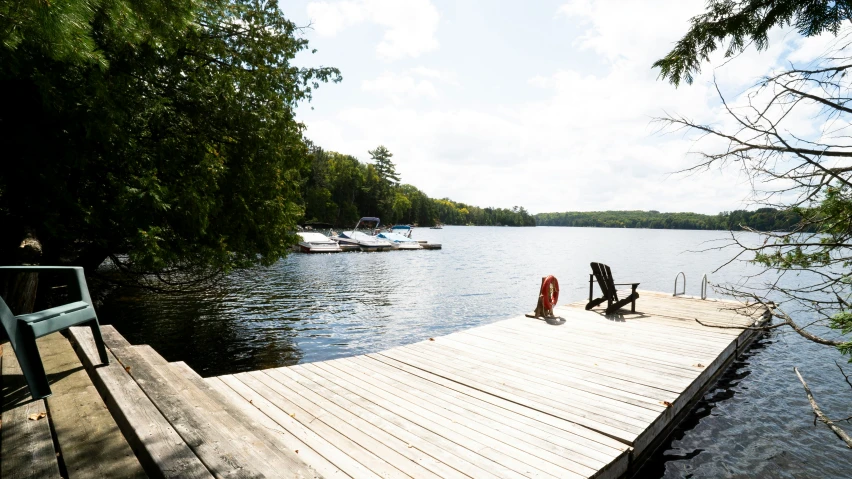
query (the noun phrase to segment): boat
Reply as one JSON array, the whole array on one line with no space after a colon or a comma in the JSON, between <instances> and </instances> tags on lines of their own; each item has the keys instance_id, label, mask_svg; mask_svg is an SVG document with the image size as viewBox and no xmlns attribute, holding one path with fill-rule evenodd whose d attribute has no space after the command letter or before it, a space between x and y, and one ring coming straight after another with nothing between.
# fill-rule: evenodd
<instances>
[{"instance_id":1,"label":"boat","mask_svg":"<svg viewBox=\"0 0 852 479\"><path fill-rule=\"evenodd\" d=\"M300 252L307 253L331 253L344 251L337 242L321 233L309 231L296 233L302 239L296 246Z\"/></svg>"},{"instance_id":2,"label":"boat","mask_svg":"<svg viewBox=\"0 0 852 479\"><path fill-rule=\"evenodd\" d=\"M402 235L408 237L406 238L411 238L413 229L410 225L394 225L388 232L403 234Z\"/></svg>"},{"instance_id":3,"label":"boat","mask_svg":"<svg viewBox=\"0 0 852 479\"><path fill-rule=\"evenodd\" d=\"M439 223L434 226L430 227L430 229L443 229L443 225Z\"/></svg>"},{"instance_id":4,"label":"boat","mask_svg":"<svg viewBox=\"0 0 852 479\"><path fill-rule=\"evenodd\" d=\"M308 223L303 226L304 230L297 233L301 240L297 245L294 245L294 250L305 253L333 253L343 251L339 243L320 231L326 231L332 235L332 225L323 223Z\"/></svg>"},{"instance_id":5,"label":"boat","mask_svg":"<svg viewBox=\"0 0 852 479\"><path fill-rule=\"evenodd\" d=\"M384 232L377 235L380 238L394 242L398 247L395 249L404 250L415 250L422 249L421 244L416 240L410 238L412 231L411 226L403 225L395 225L390 232Z\"/></svg>"},{"instance_id":6,"label":"boat","mask_svg":"<svg viewBox=\"0 0 852 479\"><path fill-rule=\"evenodd\" d=\"M352 231L343 231L335 238L340 245L357 245L361 251L388 251L392 249L398 249L396 243L385 239L376 237L374 234L380 223L380 219L376 217L362 217L356 224ZM358 230L363 225L369 234Z\"/></svg>"}]
</instances>

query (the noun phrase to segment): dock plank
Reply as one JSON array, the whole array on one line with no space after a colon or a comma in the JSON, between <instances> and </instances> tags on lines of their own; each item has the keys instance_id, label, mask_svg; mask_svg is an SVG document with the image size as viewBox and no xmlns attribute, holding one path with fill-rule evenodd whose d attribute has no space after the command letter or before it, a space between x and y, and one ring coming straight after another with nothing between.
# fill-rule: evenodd
<instances>
[{"instance_id":1,"label":"dock plank","mask_svg":"<svg viewBox=\"0 0 852 479\"><path fill-rule=\"evenodd\" d=\"M148 346L134 346L146 362L164 374L165 378L175 384L182 384L182 395L186 402L192 405L199 414L237 438L238 445L261 473L270 477L319 477L318 473L308 466L289 449L277 447L279 443L265 433L267 429L251 427L251 419L198 377L179 374L168 362Z\"/></svg>"},{"instance_id":2,"label":"dock plank","mask_svg":"<svg viewBox=\"0 0 852 479\"><path fill-rule=\"evenodd\" d=\"M50 416L60 453L69 477L77 479L112 477L139 478L148 477L117 425L82 365L69 340L59 333L53 333L36 341L54 394L46 399Z\"/></svg>"},{"instance_id":3,"label":"dock plank","mask_svg":"<svg viewBox=\"0 0 852 479\"><path fill-rule=\"evenodd\" d=\"M336 383L357 394L398 414L448 440L473 452L467 458L494 475L504 479L530 477L531 471L527 465L512 458L499 453L479 440L468 428L425 410L416 403L409 402L375 389L333 366L333 361L311 363L306 366L328 378L332 378Z\"/></svg>"},{"instance_id":4,"label":"dock plank","mask_svg":"<svg viewBox=\"0 0 852 479\"><path fill-rule=\"evenodd\" d=\"M325 396L363 418L396 435L412 446L453 468L465 477L481 478L492 478L497 477L466 459L473 452L466 450L462 450L461 446L450 442L442 437L402 416L395 414L393 410L382 407L338 385L334 382L308 368L288 368L294 373L323 388Z\"/></svg>"},{"instance_id":5,"label":"dock plank","mask_svg":"<svg viewBox=\"0 0 852 479\"><path fill-rule=\"evenodd\" d=\"M299 439L347 475L354 478L362 478L372 479L380 477L347 454L336 447L327 439L306 427L293 416L281 408L275 400L274 392L259 383L251 386L251 378L245 378L247 383L242 382L236 375L225 375L217 378L258 409L282 428ZM266 399L268 395L272 400Z\"/></svg>"},{"instance_id":6,"label":"dock plank","mask_svg":"<svg viewBox=\"0 0 852 479\"><path fill-rule=\"evenodd\" d=\"M483 375L483 371L469 365L462 367L455 367L438 362L404 349L393 349L380 353L386 356L452 380L470 385L484 392L515 402L521 403L552 415L560 417L613 437L630 442L643 430L642 426L626 422L621 418L616 419L594 411L586 411L573 406L569 406L540 389L530 390L523 385Z\"/></svg>"},{"instance_id":7,"label":"dock plank","mask_svg":"<svg viewBox=\"0 0 852 479\"><path fill-rule=\"evenodd\" d=\"M381 456L387 460L396 456L405 457L409 461L402 461L397 458L392 464L402 471L413 477L460 477L459 472L451 468L415 447L411 440L417 441L416 437L410 436L395 428L389 428L391 432L363 418L348 408L339 405L327 391L288 368L282 368L262 371L294 392L309 400L318 406L330 412L343 421L357 428L381 444L373 450L386 452ZM407 462L413 463L420 467L414 467Z\"/></svg>"},{"instance_id":8,"label":"dock plank","mask_svg":"<svg viewBox=\"0 0 852 479\"><path fill-rule=\"evenodd\" d=\"M664 407L657 400L636 394L611 388L607 388L583 381L574 380L560 373L558 365L535 362L519 362L516 358L472 351L462 343L455 343L444 338L437 338L432 348L470 363L481 365L498 365L506 375L512 378L519 378L549 387L555 390L569 394L573 393L579 395L584 403L591 401L592 405L606 404L621 410L622 405L648 410L646 414L656 416L655 412L661 411Z\"/></svg>"},{"instance_id":9,"label":"dock plank","mask_svg":"<svg viewBox=\"0 0 852 479\"><path fill-rule=\"evenodd\" d=\"M669 391L678 395L690 381L685 378L667 376L646 371L634 364L628 364L588 357L576 354L565 354L545 348L535 348L504 339L484 337L471 333L469 338L464 340L473 344L514 354L518 357L525 357L534 358L540 361L562 363L565 367L600 375L604 377L612 377L642 384L646 386Z\"/></svg>"},{"instance_id":10,"label":"dock plank","mask_svg":"<svg viewBox=\"0 0 852 479\"><path fill-rule=\"evenodd\" d=\"M414 374L409 374L400 369L366 357L351 358L363 371L371 373L373 377L390 385L404 384L408 391L422 399L438 405L451 404L464 410L464 414L473 415L480 422L497 423L517 428L508 435L526 440L530 437L549 441L548 448L572 458L575 462L592 467L600 467L612 460L612 449L608 447L553 425L553 418L543 421L531 418L514 411L496 405L474 394L464 394L450 387L436 387L436 383Z\"/></svg>"},{"instance_id":11,"label":"dock plank","mask_svg":"<svg viewBox=\"0 0 852 479\"><path fill-rule=\"evenodd\" d=\"M407 388L389 387L361 370L350 361L343 359L333 363L341 371L353 377L358 377L372 387L373 391L396 396L400 400L417 404L422 413L435 414L431 418L438 417L465 428L458 431L517 461L538 470L543 474L549 474L555 477L584 477L566 466L571 462L562 460L550 451L531 440L520 442L509 439L499 424L477 421L470 415L448 403L437 405L429 401L422 401ZM537 477L541 477L540 473L528 470Z\"/></svg>"},{"instance_id":12,"label":"dock plank","mask_svg":"<svg viewBox=\"0 0 852 479\"><path fill-rule=\"evenodd\" d=\"M501 420L501 416L489 415L484 404L472 407L450 395L442 395L440 389L430 387L425 390L421 389L424 384L419 384L408 376L382 374L369 367L371 362L366 363L353 357L351 363L360 371L376 381L376 386L386 390L398 387L401 382L405 383L407 393L417 398L419 404L429 404L433 411L443 410L451 415L447 418L463 417L480 427L496 432L503 440L536 456L562 466L585 476L596 471L602 465L601 461L579 453L574 449L570 449L557 445L555 441L556 437L545 434L535 434L535 429L529 430L519 429L516 422ZM560 441L565 442L577 439L561 436Z\"/></svg>"},{"instance_id":13,"label":"dock plank","mask_svg":"<svg viewBox=\"0 0 852 479\"><path fill-rule=\"evenodd\" d=\"M268 431L281 446L293 451L301 458L308 463L325 478L337 478L350 477L333 464L272 420L251 403L238 394L220 379L215 377L204 379L211 387L237 407L241 408L246 415L251 419L250 423Z\"/></svg>"},{"instance_id":14,"label":"dock plank","mask_svg":"<svg viewBox=\"0 0 852 479\"><path fill-rule=\"evenodd\" d=\"M110 360L109 365L101 366L90 328L86 327L74 327L69 329L70 335L76 346L75 350L112 415L148 475L152 477L183 478L209 478L213 476L149 399L113 354L109 350Z\"/></svg>"},{"instance_id":15,"label":"dock plank","mask_svg":"<svg viewBox=\"0 0 852 479\"><path fill-rule=\"evenodd\" d=\"M359 478L363 473L365 477L382 477L386 478L407 477L403 473L384 461L374 453L366 449L324 421L313 416L307 411L303 409L277 390L277 385L263 373L255 372L251 373L239 373L233 377L252 389L293 419L316 436L321 437L335 449L344 453L360 466L356 469L349 469L351 462L337 465L347 472Z\"/></svg>"},{"instance_id":16,"label":"dock plank","mask_svg":"<svg viewBox=\"0 0 852 479\"><path fill-rule=\"evenodd\" d=\"M536 379L527 375L508 370L504 367L513 363L505 358L501 361L488 362L464 355L452 349L444 347L437 342L419 343L406 349L425 358L441 357L443 366L452 367L453 363L465 362L464 368L468 374L478 374L489 377L502 384L512 384L516 387L529 391L535 391L536 395L544 397L560 397L564 406L572 409L604 413L607 417L640 427L658 415L652 410L623 401L614 400L555 382Z\"/></svg>"},{"instance_id":17,"label":"dock plank","mask_svg":"<svg viewBox=\"0 0 852 479\"><path fill-rule=\"evenodd\" d=\"M301 409L309 414L310 422L320 420L363 448L370 451L389 465L396 469L391 475L398 477L416 477L435 478L440 477L429 469L424 456L416 457L415 451L408 451L408 445L389 435L378 428L319 396L303 386L297 381L292 381L281 373L274 370L257 371L256 377L277 392L285 396Z\"/></svg>"},{"instance_id":18,"label":"dock plank","mask_svg":"<svg viewBox=\"0 0 852 479\"><path fill-rule=\"evenodd\" d=\"M28 419L32 415L47 414L48 410L44 400L32 400L27 385L10 343L5 342L0 345L0 381L2 381L2 412L0 412L0 476L6 479L43 478L59 478L59 468L48 418L42 417L36 420Z\"/></svg>"}]
</instances>

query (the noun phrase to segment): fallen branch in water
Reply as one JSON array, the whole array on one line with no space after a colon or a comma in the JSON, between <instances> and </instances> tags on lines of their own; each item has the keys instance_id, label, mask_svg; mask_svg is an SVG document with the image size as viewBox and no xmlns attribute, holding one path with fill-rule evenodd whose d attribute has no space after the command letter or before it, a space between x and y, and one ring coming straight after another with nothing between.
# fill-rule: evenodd
<instances>
[{"instance_id":1,"label":"fallen branch in water","mask_svg":"<svg viewBox=\"0 0 852 479\"><path fill-rule=\"evenodd\" d=\"M817 404L806 382L800 373L797 367L793 367L795 372L803 386L813 410L817 418L828 426L839 438L843 440L850 449L852 449L852 439L840 428L823 413Z\"/></svg>"},{"instance_id":2,"label":"fallen branch in water","mask_svg":"<svg viewBox=\"0 0 852 479\"><path fill-rule=\"evenodd\" d=\"M752 330L757 331L766 331L774 329L781 327L788 326L788 323L778 323L773 325L763 326L736 326L718 325L708 324L703 322L696 318L693 319L699 324L706 327L722 329Z\"/></svg>"}]
</instances>

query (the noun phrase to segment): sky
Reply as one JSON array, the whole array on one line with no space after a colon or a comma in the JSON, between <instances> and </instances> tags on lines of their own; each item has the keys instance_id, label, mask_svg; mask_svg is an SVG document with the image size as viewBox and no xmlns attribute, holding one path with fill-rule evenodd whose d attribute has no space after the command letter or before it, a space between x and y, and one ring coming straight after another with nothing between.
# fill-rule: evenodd
<instances>
[{"instance_id":1,"label":"sky","mask_svg":"<svg viewBox=\"0 0 852 479\"><path fill-rule=\"evenodd\" d=\"M710 214L749 207L750 184L733 168L688 175L675 173L694 164L703 145L685 133L661 131L654 119L670 114L682 115L705 124L724 124L727 120L713 82L715 78L727 100L736 101L762 76L793 61L805 61L824 49L826 38L802 38L792 31L773 30L768 51L757 52L753 47L729 62L717 55L692 85L674 86L658 79L658 70L650 68L687 30L690 18L703 12L705 0L689 0L638 2L625 0L523 1L493 0L281 0L280 5L286 16L302 27L315 53L305 53L296 58L301 66L337 66L343 75L342 83L321 85L311 102L299 105L296 117L306 125L305 136L323 148L369 161L368 150L384 144L391 152L403 182L414 185L433 198L449 198L472 205L502 207L522 206L532 212L626 210L690 211Z\"/></svg>"}]
</instances>

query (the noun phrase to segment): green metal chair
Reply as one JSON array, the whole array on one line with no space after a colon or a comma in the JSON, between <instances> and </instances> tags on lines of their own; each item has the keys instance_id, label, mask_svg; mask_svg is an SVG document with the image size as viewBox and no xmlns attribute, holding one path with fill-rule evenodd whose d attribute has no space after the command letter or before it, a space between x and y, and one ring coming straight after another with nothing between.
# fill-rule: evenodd
<instances>
[{"instance_id":1,"label":"green metal chair","mask_svg":"<svg viewBox=\"0 0 852 479\"><path fill-rule=\"evenodd\" d=\"M91 327L102 364L109 364L108 356L102 338L97 317L94 310L82 267L34 266L1 266L0 272L18 273L59 272L68 274L69 291L75 301L38 312L15 316L0 296L0 319L9 339L29 388L32 399L42 399L52 394L36 344L37 338L78 325L87 325Z\"/></svg>"}]
</instances>

